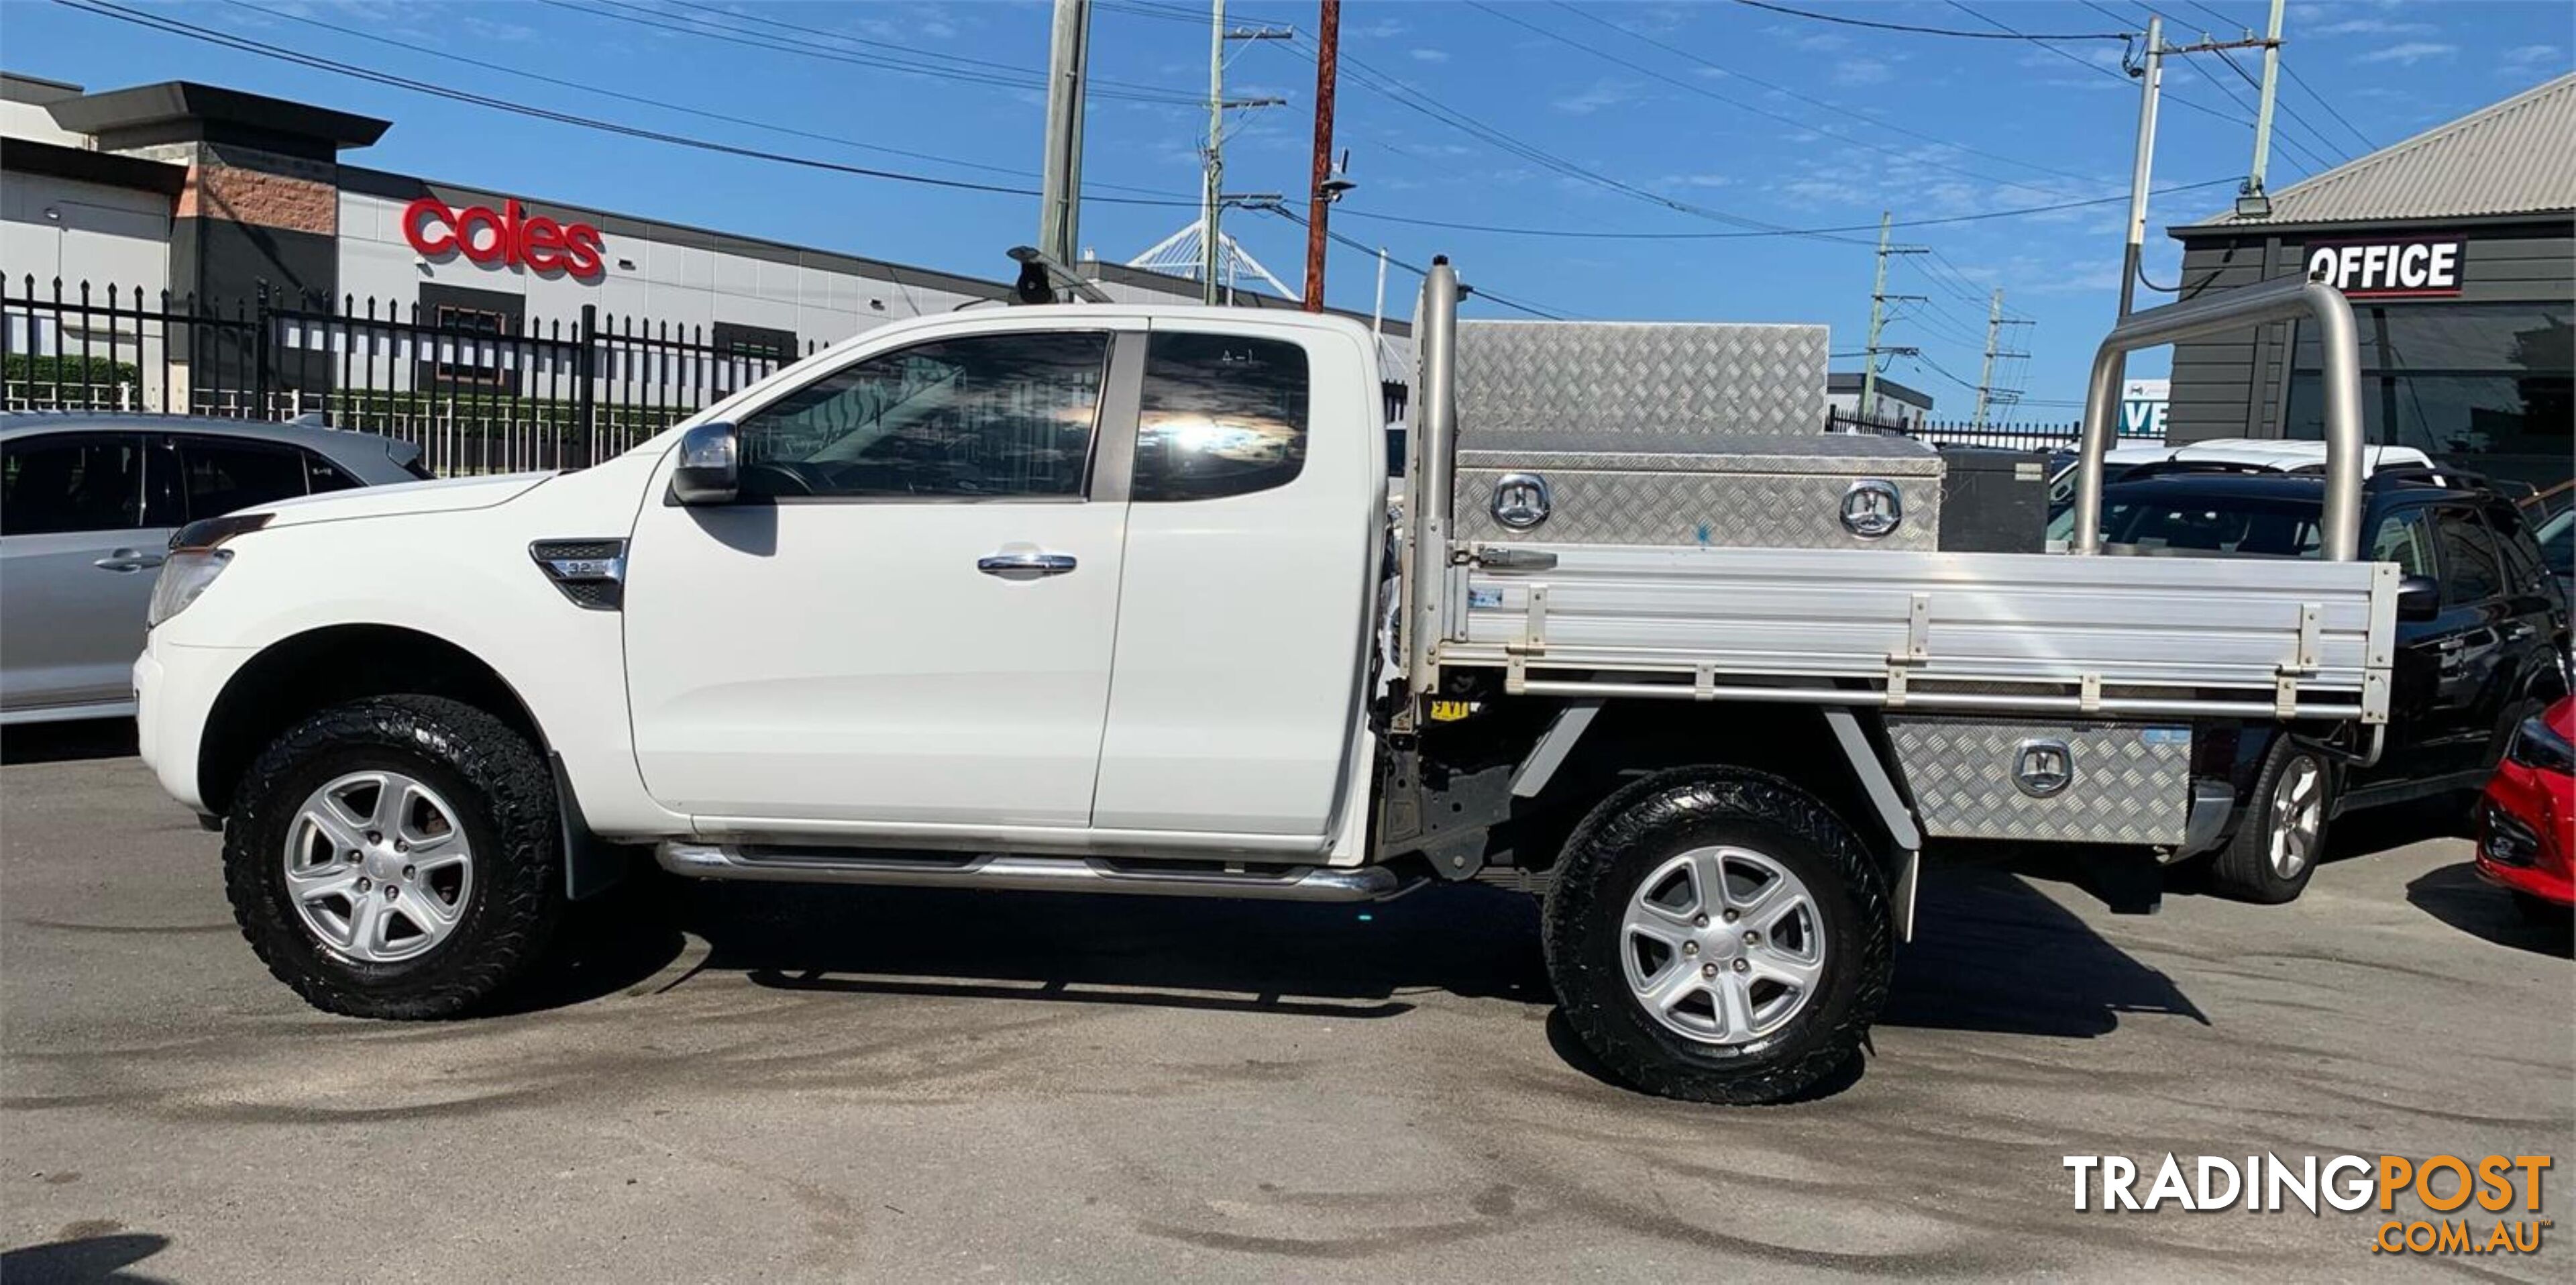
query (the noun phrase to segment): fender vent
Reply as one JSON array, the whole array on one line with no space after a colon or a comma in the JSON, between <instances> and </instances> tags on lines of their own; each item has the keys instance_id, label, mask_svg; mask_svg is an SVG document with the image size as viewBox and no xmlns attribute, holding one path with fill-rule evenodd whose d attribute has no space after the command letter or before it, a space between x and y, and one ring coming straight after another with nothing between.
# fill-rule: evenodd
<instances>
[{"instance_id":1,"label":"fender vent","mask_svg":"<svg viewBox=\"0 0 2576 1285\"><path fill-rule=\"evenodd\" d=\"M569 601L584 609L614 611L622 607L622 581L625 568L625 541L616 539L570 539L536 541L529 546L531 557Z\"/></svg>"}]
</instances>

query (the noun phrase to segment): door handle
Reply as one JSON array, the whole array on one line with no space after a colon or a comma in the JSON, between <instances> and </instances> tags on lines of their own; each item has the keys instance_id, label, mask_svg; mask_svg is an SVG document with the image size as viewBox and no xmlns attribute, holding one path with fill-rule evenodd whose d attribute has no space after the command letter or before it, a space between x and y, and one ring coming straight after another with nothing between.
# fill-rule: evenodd
<instances>
[{"instance_id":1,"label":"door handle","mask_svg":"<svg viewBox=\"0 0 2576 1285\"><path fill-rule=\"evenodd\" d=\"M2526 623L2518 623L2510 629L2506 635L2506 641L2518 641L2531 637L2536 631L2536 626Z\"/></svg>"},{"instance_id":2,"label":"door handle","mask_svg":"<svg viewBox=\"0 0 2576 1285\"><path fill-rule=\"evenodd\" d=\"M108 556L95 560L92 565L99 568L121 573L128 573L161 566L166 559L166 553L159 551L147 551L128 548L112 549Z\"/></svg>"},{"instance_id":3,"label":"door handle","mask_svg":"<svg viewBox=\"0 0 2576 1285\"><path fill-rule=\"evenodd\" d=\"M1077 560L1073 555L1032 551L1013 551L988 555L977 559L977 569L982 573L1008 579L1034 579L1069 573L1076 568Z\"/></svg>"}]
</instances>

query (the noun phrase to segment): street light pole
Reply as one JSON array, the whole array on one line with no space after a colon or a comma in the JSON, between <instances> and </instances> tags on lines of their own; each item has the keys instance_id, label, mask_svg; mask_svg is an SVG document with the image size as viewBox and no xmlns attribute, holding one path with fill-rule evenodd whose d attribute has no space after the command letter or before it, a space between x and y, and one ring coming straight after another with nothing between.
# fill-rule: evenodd
<instances>
[{"instance_id":1,"label":"street light pole","mask_svg":"<svg viewBox=\"0 0 2576 1285\"><path fill-rule=\"evenodd\" d=\"M2134 293L2141 266L2149 187L2164 53L2161 16L2152 16L2147 26L2145 59L2141 79L2141 96L2126 241L2118 300L2118 316L2125 319L2134 309Z\"/></svg>"}]
</instances>

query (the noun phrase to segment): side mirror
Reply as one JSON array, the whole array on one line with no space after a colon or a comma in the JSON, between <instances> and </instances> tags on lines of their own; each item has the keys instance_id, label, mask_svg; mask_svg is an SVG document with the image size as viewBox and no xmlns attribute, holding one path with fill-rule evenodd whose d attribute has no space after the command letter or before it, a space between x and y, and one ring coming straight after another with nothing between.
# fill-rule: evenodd
<instances>
[{"instance_id":1,"label":"side mirror","mask_svg":"<svg viewBox=\"0 0 2576 1285\"><path fill-rule=\"evenodd\" d=\"M2400 621L2417 622L2432 620L2439 614L2440 607L2438 582L2432 576L2412 575L2403 578L2400 583L2397 601L2397 617Z\"/></svg>"},{"instance_id":2,"label":"side mirror","mask_svg":"<svg viewBox=\"0 0 2576 1285\"><path fill-rule=\"evenodd\" d=\"M739 487L738 444L736 430L731 423L708 422L687 430L680 441L678 460L670 481L672 497L682 505L710 505L730 503L736 499Z\"/></svg>"}]
</instances>

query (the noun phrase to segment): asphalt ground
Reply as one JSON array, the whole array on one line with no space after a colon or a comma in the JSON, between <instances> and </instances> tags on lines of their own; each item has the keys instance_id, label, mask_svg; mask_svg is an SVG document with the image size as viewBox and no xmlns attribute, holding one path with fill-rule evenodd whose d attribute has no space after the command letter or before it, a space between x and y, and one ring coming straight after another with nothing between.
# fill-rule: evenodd
<instances>
[{"instance_id":1,"label":"asphalt ground","mask_svg":"<svg viewBox=\"0 0 2576 1285\"><path fill-rule=\"evenodd\" d=\"M1920 940L1900 953L1895 994L1864 1063L1812 1101L1755 1111L1682 1106L1607 1084L1551 1013L1528 900L1477 886L1434 889L1370 910L1174 900L637 884L584 924L518 1012L449 1024L378 1024L317 1014L267 976L237 935L219 885L218 841L161 796L111 728L9 734L0 791L0 1280L268 1281L1434 1279L2004 1278L2329 1280L2381 1275L2560 1281L2576 1278L2576 968L2564 927L2527 927L2426 815L2347 817L2305 898L2285 908L2239 905L2178 887L2145 915L2133 888L2064 858L1945 861L1926 879ZM2379 1213L2076 1212L2065 1154L2120 1154L2153 1168L2164 1155L2553 1155L2539 1214L2465 1212L2482 1237L2498 1217L2551 1219L2539 1256L2373 1254Z\"/></svg>"}]
</instances>

